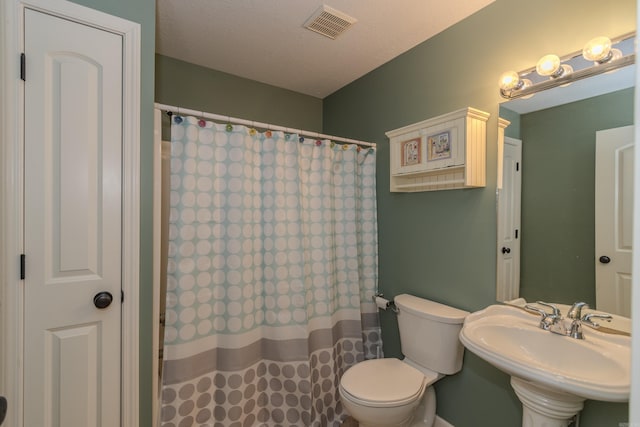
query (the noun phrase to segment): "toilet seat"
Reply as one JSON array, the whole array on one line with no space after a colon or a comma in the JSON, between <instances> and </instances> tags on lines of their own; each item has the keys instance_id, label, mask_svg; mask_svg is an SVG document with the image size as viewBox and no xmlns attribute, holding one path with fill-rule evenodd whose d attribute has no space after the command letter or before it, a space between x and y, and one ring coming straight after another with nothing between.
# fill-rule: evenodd
<instances>
[{"instance_id":1,"label":"toilet seat","mask_svg":"<svg viewBox=\"0 0 640 427\"><path fill-rule=\"evenodd\" d=\"M346 396L355 403L366 406L375 407L392 407L405 405L420 398L423 393L427 383L427 379L423 373L396 358L386 358L363 361L348 369L342 377L340 384L340 388Z\"/></svg>"}]
</instances>

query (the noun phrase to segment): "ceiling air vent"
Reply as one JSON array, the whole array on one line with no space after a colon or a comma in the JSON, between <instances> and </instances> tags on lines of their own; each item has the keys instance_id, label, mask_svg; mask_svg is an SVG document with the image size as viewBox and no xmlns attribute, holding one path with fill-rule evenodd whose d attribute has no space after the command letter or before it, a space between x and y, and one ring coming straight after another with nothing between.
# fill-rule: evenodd
<instances>
[{"instance_id":1,"label":"ceiling air vent","mask_svg":"<svg viewBox=\"0 0 640 427\"><path fill-rule=\"evenodd\" d=\"M336 38L354 24L357 20L342 12L336 10L326 5L323 5L305 22L304 27L332 39Z\"/></svg>"}]
</instances>

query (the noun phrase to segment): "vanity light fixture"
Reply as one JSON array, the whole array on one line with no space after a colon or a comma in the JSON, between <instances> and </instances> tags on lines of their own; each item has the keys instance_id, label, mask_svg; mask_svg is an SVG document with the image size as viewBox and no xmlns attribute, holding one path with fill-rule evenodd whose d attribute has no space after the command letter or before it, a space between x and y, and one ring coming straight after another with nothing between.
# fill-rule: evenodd
<instances>
[{"instance_id":1,"label":"vanity light fixture","mask_svg":"<svg viewBox=\"0 0 640 427\"><path fill-rule=\"evenodd\" d=\"M540 91L549 89L559 86L565 86L575 81L612 71L635 63L634 43L635 31L610 40L606 37L597 37L591 40L584 46L583 50L561 57L552 54L543 56L534 67L519 72L509 71L502 74L499 83L500 93L503 98L510 99L528 97Z\"/></svg>"}]
</instances>

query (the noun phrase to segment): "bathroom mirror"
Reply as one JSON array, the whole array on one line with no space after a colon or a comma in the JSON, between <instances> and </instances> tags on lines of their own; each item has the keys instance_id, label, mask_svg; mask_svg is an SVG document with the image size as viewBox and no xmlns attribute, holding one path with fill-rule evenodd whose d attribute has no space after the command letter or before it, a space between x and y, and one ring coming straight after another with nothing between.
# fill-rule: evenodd
<instances>
[{"instance_id":1,"label":"bathroom mirror","mask_svg":"<svg viewBox=\"0 0 640 427\"><path fill-rule=\"evenodd\" d=\"M497 192L498 200L498 300L503 301L518 297L531 301L539 300L568 304L583 300L599 310L596 297L596 269L601 257L613 255L597 253L595 245L596 225L596 159L603 156L596 156L596 132L606 137L604 130L622 128L633 124L633 101L635 64L619 70L537 93L531 98L506 101L500 105L500 118L511 122L504 130L505 140L503 158L498 163L501 167L518 167L521 190L517 196L509 195L514 191L515 174L503 169L498 174L504 180ZM516 205L520 197L520 222L514 221L499 205L511 199ZM631 206L632 192L627 192L623 198L627 206ZM510 237L512 242L502 241L501 230ZM630 308L615 313L630 317ZM517 159L519 139L521 143L521 159ZM617 299L627 300L623 292ZM631 236L629 232L629 259ZM512 243L520 248L511 248Z\"/></svg>"}]
</instances>

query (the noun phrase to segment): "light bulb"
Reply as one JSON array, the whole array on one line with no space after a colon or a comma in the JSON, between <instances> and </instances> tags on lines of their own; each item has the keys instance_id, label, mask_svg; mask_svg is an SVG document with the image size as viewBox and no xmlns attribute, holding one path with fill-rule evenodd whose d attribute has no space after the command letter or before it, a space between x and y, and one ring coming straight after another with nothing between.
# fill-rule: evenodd
<instances>
[{"instance_id":1,"label":"light bulb","mask_svg":"<svg viewBox=\"0 0 640 427\"><path fill-rule=\"evenodd\" d=\"M516 72L512 71L507 71L500 76L499 82L499 86L502 96L506 98L510 98L515 91L519 91L527 88L531 86L532 84L531 80L521 78Z\"/></svg>"},{"instance_id":2,"label":"light bulb","mask_svg":"<svg viewBox=\"0 0 640 427\"><path fill-rule=\"evenodd\" d=\"M560 67L560 58L556 55L550 54L544 56L537 62L536 66L536 70L539 75L544 76L552 76L557 73Z\"/></svg>"},{"instance_id":3,"label":"light bulb","mask_svg":"<svg viewBox=\"0 0 640 427\"><path fill-rule=\"evenodd\" d=\"M611 42L609 38L605 37L596 37L588 42L583 49L583 55L586 60L598 62L604 59L609 55L611 48Z\"/></svg>"},{"instance_id":4,"label":"light bulb","mask_svg":"<svg viewBox=\"0 0 640 427\"><path fill-rule=\"evenodd\" d=\"M609 38L603 36L597 37L589 41L584 47L582 53L584 58L589 61L593 61L599 64L611 61L612 59L616 59L622 56L621 50L616 49L612 49L612 44Z\"/></svg>"},{"instance_id":5,"label":"light bulb","mask_svg":"<svg viewBox=\"0 0 640 427\"><path fill-rule=\"evenodd\" d=\"M521 82L519 75L514 71L507 71L501 75L499 81L499 85L500 89L507 91L517 89Z\"/></svg>"},{"instance_id":6,"label":"light bulb","mask_svg":"<svg viewBox=\"0 0 640 427\"><path fill-rule=\"evenodd\" d=\"M551 54L543 56L536 65L536 70L539 75L543 76L547 76L552 78L556 78L573 72L573 68L567 64L561 64L560 58L557 55Z\"/></svg>"}]
</instances>

